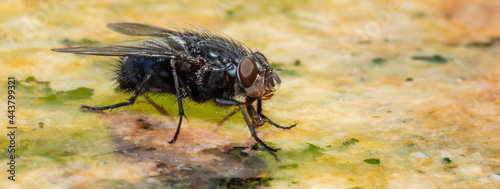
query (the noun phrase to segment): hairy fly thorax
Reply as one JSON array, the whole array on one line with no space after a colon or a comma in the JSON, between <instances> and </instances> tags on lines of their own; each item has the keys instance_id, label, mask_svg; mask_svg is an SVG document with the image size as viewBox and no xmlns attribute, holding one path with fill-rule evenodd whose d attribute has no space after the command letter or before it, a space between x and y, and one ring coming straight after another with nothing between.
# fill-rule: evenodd
<instances>
[{"instance_id":1,"label":"hairy fly thorax","mask_svg":"<svg viewBox=\"0 0 500 189\"><path fill-rule=\"evenodd\" d=\"M179 33L180 37L175 37L176 41L185 45L191 55L198 58L196 69L198 69L197 73L197 84L203 87L220 87L232 91L229 93L223 93L223 97L232 98L235 96L240 96L258 99L269 99L273 94L275 90L274 79L277 83L281 82L278 76L270 66L265 56L259 52L253 52L246 46L241 43L219 33L202 30L198 27L193 30L183 30ZM232 85L233 90L226 88Z\"/></svg>"},{"instance_id":2,"label":"hairy fly thorax","mask_svg":"<svg viewBox=\"0 0 500 189\"><path fill-rule=\"evenodd\" d=\"M271 98L281 81L275 70L270 66L268 61L262 53L252 51L243 44L229 37L219 33L197 28L191 29L167 29L148 25L132 23L117 23L106 25L112 30L124 34L134 36L150 36L151 38L100 45L54 49L53 51L79 54L121 57L121 64L117 73L116 80L122 90L134 93L129 101L102 107L81 106L84 110L105 110L133 104L138 97L150 92L157 93L174 94L177 98L177 103L179 107L179 123L174 137L170 143L174 143L177 139L184 114L182 99L189 98L199 103L212 102L218 106L238 106L255 140L265 147L271 153L276 150L268 146L257 137L255 129L267 122L276 127L284 129L288 129L296 126L283 127L273 122L262 114L262 100L267 100ZM253 102L257 102L257 108L252 107ZM246 108L251 120L247 116L243 106Z\"/></svg>"}]
</instances>

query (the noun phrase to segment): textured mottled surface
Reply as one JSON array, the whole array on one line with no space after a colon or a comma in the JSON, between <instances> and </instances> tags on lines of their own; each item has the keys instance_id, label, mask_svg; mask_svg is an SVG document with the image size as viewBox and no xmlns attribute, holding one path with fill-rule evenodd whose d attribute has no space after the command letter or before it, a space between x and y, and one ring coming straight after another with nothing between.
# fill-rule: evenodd
<instances>
[{"instance_id":1,"label":"textured mottled surface","mask_svg":"<svg viewBox=\"0 0 500 189\"><path fill-rule=\"evenodd\" d=\"M387 0L365 1L336 0L332 1L182 1L169 3L150 1L135 3L103 1L8 1L0 2L0 63L2 67L1 110L0 146L2 150L0 169L0 188L83 188L219 186L231 184L242 187L353 188L493 188L500 186L500 61L500 3L486 0L422 1ZM224 122L219 122L233 110L194 104L188 101L186 112L187 118L176 145L169 145L177 118L163 115L141 97L137 105L100 113L79 112L78 105L106 105L126 100L130 95L114 93L111 73L115 61L108 58L55 53L48 49L70 45L117 42L136 38L118 34L106 29L105 24L114 22L136 22L166 27L173 24L183 26L190 24L218 30L264 53L279 68L283 83L272 99L264 103L266 114L276 122L284 124L298 123L298 127L286 132L267 125L258 129L260 138L283 150L277 154L283 162L277 163L266 153L250 149L254 143L241 116L236 115ZM6 81L8 76L15 76L19 81L33 75L38 82L22 82L17 91L18 161L16 182L7 181L6 132ZM173 97L160 96L153 99L171 115L177 114Z\"/></svg>"}]
</instances>

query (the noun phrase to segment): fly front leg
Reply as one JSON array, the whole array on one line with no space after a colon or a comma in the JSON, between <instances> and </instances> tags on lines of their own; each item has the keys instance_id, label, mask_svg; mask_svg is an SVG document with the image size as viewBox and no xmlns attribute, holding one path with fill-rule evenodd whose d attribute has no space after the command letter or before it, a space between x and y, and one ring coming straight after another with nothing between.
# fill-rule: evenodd
<instances>
[{"instance_id":1,"label":"fly front leg","mask_svg":"<svg viewBox=\"0 0 500 189\"><path fill-rule=\"evenodd\" d=\"M296 122L295 124L288 126L282 126L278 124L277 124L272 121L266 116L262 114L262 100L258 99L260 100L257 100L257 111L258 115L270 124L275 127L282 129L290 129L296 126L297 124ZM253 110L253 107L252 108Z\"/></svg>"},{"instance_id":2,"label":"fly front leg","mask_svg":"<svg viewBox=\"0 0 500 189\"><path fill-rule=\"evenodd\" d=\"M254 106L253 108L252 104L254 101L254 99L247 99L246 104L248 115L249 113L251 120L252 118L252 123L254 127L254 128L258 128L264 125L266 121L262 119L261 115L255 111Z\"/></svg>"},{"instance_id":3,"label":"fly front leg","mask_svg":"<svg viewBox=\"0 0 500 189\"><path fill-rule=\"evenodd\" d=\"M217 104L225 106L238 106L250 131L253 138L264 147L268 151L273 155L276 157L276 155L272 152L275 152L279 150L280 149L274 149L270 147L266 144L259 138L258 137L253 125L252 124L245 111L241 103L235 100L228 99L216 98L215 101Z\"/></svg>"}]
</instances>

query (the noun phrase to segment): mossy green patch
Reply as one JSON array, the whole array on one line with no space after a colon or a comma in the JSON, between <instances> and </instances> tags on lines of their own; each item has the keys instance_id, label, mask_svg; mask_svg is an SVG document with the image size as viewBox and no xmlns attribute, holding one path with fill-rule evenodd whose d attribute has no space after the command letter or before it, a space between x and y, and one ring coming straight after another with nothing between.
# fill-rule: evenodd
<instances>
[{"instance_id":1,"label":"mossy green patch","mask_svg":"<svg viewBox=\"0 0 500 189\"><path fill-rule=\"evenodd\" d=\"M26 78L25 81L26 82L38 82L34 76L30 76Z\"/></svg>"},{"instance_id":2,"label":"mossy green patch","mask_svg":"<svg viewBox=\"0 0 500 189\"><path fill-rule=\"evenodd\" d=\"M60 130L55 127L47 127L43 129L32 130L30 129L26 131L22 129L18 129L19 134L16 143L21 144L17 146L15 156L23 162L20 164L19 169L36 169L41 167L39 166L65 166L69 165L76 160L83 161L86 159L92 161L101 159L107 157L101 156L91 157L97 154L109 154L112 150L111 140L103 127L90 130L79 127L68 127L64 130ZM8 146L7 141L1 141L0 145L4 146ZM3 159L7 159L7 156L0 156ZM79 122L85 119L83 119L76 121Z\"/></svg>"},{"instance_id":3,"label":"mossy green patch","mask_svg":"<svg viewBox=\"0 0 500 189\"><path fill-rule=\"evenodd\" d=\"M41 99L48 100L73 100L88 99L92 97L93 93L93 89L88 88L84 87L80 87L74 90L64 91L59 91L54 94L51 94Z\"/></svg>"},{"instance_id":4,"label":"mossy green patch","mask_svg":"<svg viewBox=\"0 0 500 189\"><path fill-rule=\"evenodd\" d=\"M439 55L436 55L432 56L415 56L411 58L414 60L416 60L425 61L429 63L440 64L445 64L449 61L447 59Z\"/></svg>"},{"instance_id":5,"label":"mossy green patch","mask_svg":"<svg viewBox=\"0 0 500 189\"><path fill-rule=\"evenodd\" d=\"M16 89L20 95L24 97L30 95L28 96L35 97L40 96L44 96L53 92L53 91L50 87L50 82L46 82L38 81L35 77L31 76L29 78L28 76L25 80L21 80L17 82L16 83Z\"/></svg>"},{"instance_id":6,"label":"mossy green patch","mask_svg":"<svg viewBox=\"0 0 500 189\"><path fill-rule=\"evenodd\" d=\"M380 164L380 159L376 158L368 158L370 159L365 159L364 162L370 164Z\"/></svg>"},{"instance_id":7,"label":"mossy green patch","mask_svg":"<svg viewBox=\"0 0 500 189\"><path fill-rule=\"evenodd\" d=\"M294 164L298 165L312 161L321 156L325 149L324 149L313 144L307 143L306 147L290 150L283 150L279 151L276 153L281 162L278 163L278 166L284 166L279 169L284 169L288 167L291 168L298 168L294 166ZM262 155L265 159L265 161L269 163L267 164L272 164L276 163L274 158L266 152L262 150L262 152L258 154Z\"/></svg>"},{"instance_id":8,"label":"mossy green patch","mask_svg":"<svg viewBox=\"0 0 500 189\"><path fill-rule=\"evenodd\" d=\"M450 164L452 162L450 158L443 158L442 163L445 164Z\"/></svg>"},{"instance_id":9,"label":"mossy green patch","mask_svg":"<svg viewBox=\"0 0 500 189\"><path fill-rule=\"evenodd\" d=\"M372 63L377 65L381 65L385 63L386 63L386 59L380 58L381 57L377 58L376 58L372 60Z\"/></svg>"},{"instance_id":10,"label":"mossy green patch","mask_svg":"<svg viewBox=\"0 0 500 189\"><path fill-rule=\"evenodd\" d=\"M493 46L497 43L500 42L500 38L492 38L486 41L479 41L467 43L465 46L468 47L486 48L488 48Z\"/></svg>"},{"instance_id":11,"label":"mossy green patch","mask_svg":"<svg viewBox=\"0 0 500 189\"><path fill-rule=\"evenodd\" d=\"M310 154L314 157L319 157L324 150L324 149L317 146L313 144L308 143L308 147L302 152Z\"/></svg>"},{"instance_id":12,"label":"mossy green patch","mask_svg":"<svg viewBox=\"0 0 500 189\"><path fill-rule=\"evenodd\" d=\"M301 60L300 59L296 59L294 62L294 66L300 66L301 62Z\"/></svg>"},{"instance_id":13,"label":"mossy green patch","mask_svg":"<svg viewBox=\"0 0 500 189\"><path fill-rule=\"evenodd\" d=\"M46 81L38 81L35 77L31 76L26 78L26 79L16 83L16 89L18 92L20 101L21 101L32 106L38 106L41 104L48 102L65 102L68 100L77 100L90 99L93 94L93 89L82 87L73 90L63 91L57 91L53 90L50 86L50 82Z\"/></svg>"},{"instance_id":14,"label":"mossy green patch","mask_svg":"<svg viewBox=\"0 0 500 189\"><path fill-rule=\"evenodd\" d=\"M225 9L225 14L227 17L231 17L234 16L234 15L236 11L233 9L227 9L226 11Z\"/></svg>"},{"instance_id":15,"label":"mossy green patch","mask_svg":"<svg viewBox=\"0 0 500 189\"><path fill-rule=\"evenodd\" d=\"M342 147L345 148L349 146L354 145L354 144L359 142L359 140L354 138L352 138L348 140L344 142L343 141Z\"/></svg>"}]
</instances>

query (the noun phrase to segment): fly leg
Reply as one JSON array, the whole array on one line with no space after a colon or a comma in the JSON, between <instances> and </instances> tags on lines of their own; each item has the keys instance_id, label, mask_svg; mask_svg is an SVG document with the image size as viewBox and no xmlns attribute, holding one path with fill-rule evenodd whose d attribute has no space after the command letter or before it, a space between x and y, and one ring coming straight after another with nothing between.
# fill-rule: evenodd
<instances>
[{"instance_id":1,"label":"fly leg","mask_svg":"<svg viewBox=\"0 0 500 189\"><path fill-rule=\"evenodd\" d=\"M229 119L231 117L236 114L238 110L236 109L234 110L223 118L221 121L219 121L217 125L218 125L218 129L219 128L223 125L223 123Z\"/></svg>"},{"instance_id":2,"label":"fly leg","mask_svg":"<svg viewBox=\"0 0 500 189\"><path fill-rule=\"evenodd\" d=\"M120 107L134 104L137 98L142 92L138 90L137 90L129 100L130 101L120 103L107 106L99 107L91 107L86 105L82 105L81 108L81 109L86 110L92 110L90 111L97 110L101 110L112 109Z\"/></svg>"},{"instance_id":3,"label":"fly leg","mask_svg":"<svg viewBox=\"0 0 500 189\"><path fill-rule=\"evenodd\" d=\"M169 143L172 144L174 144L179 134L182 122L182 120L184 116L184 110L182 104L182 99L180 91L178 77L175 69L172 70L176 94L177 99L178 103L179 115L179 121L177 129L173 138Z\"/></svg>"},{"instance_id":4,"label":"fly leg","mask_svg":"<svg viewBox=\"0 0 500 189\"><path fill-rule=\"evenodd\" d=\"M274 149L270 147L266 144L259 138L258 137L254 128L243 107L240 102L239 102L235 100L218 98L215 98L215 102L220 105L227 106L238 106L250 131L253 138L265 148L269 153L275 157L276 161L280 161L279 160L274 152L276 152L280 149Z\"/></svg>"},{"instance_id":5,"label":"fly leg","mask_svg":"<svg viewBox=\"0 0 500 189\"><path fill-rule=\"evenodd\" d=\"M256 112L252 104L254 100L250 99L247 99L246 103L247 111L252 121L254 128L258 128L264 125L266 121L265 119L262 119L262 116Z\"/></svg>"},{"instance_id":6,"label":"fly leg","mask_svg":"<svg viewBox=\"0 0 500 189\"><path fill-rule=\"evenodd\" d=\"M282 129L290 129L296 126L297 125L296 123L290 126L282 126L278 124L277 124L272 121L266 116L262 114L262 100L258 99L260 100L257 100L257 112L260 116L261 117L270 124L275 127Z\"/></svg>"},{"instance_id":7,"label":"fly leg","mask_svg":"<svg viewBox=\"0 0 500 189\"><path fill-rule=\"evenodd\" d=\"M148 75L143 82L142 82L134 93L132 97L127 102L123 102L107 106L99 107L91 107L86 105L82 105L81 108L83 110L89 110L93 111L96 110L101 110L112 109L120 107L134 104L139 95L143 94L143 86L146 81L148 81L151 76L152 75Z\"/></svg>"}]
</instances>

